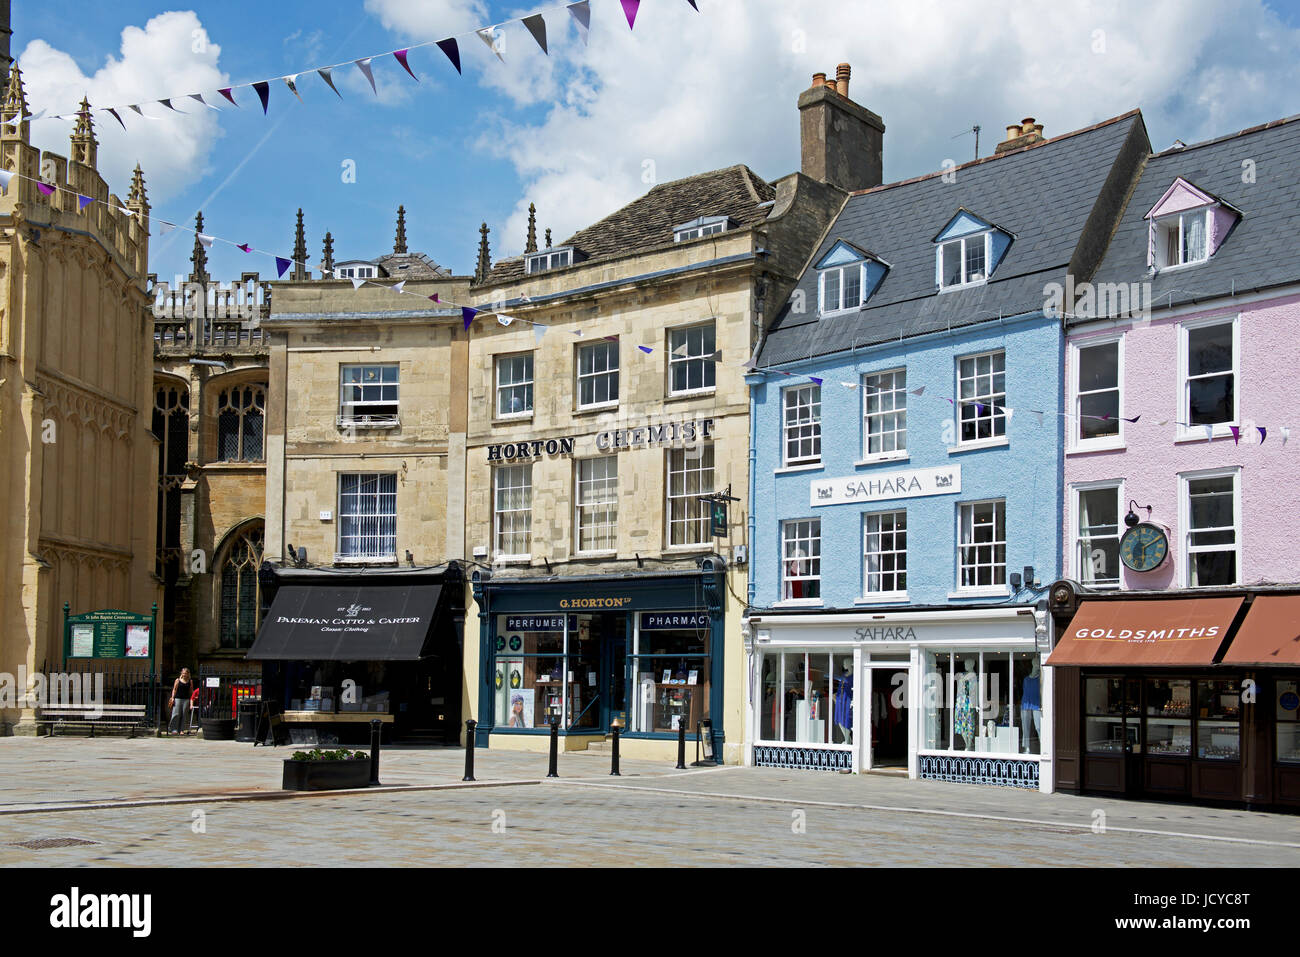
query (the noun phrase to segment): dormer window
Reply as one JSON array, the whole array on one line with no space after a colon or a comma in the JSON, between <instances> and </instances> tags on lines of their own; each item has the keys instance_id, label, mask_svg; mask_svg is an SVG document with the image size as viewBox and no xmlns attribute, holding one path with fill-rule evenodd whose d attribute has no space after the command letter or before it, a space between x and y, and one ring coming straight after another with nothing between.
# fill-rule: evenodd
<instances>
[{"instance_id":1,"label":"dormer window","mask_svg":"<svg viewBox=\"0 0 1300 957\"><path fill-rule=\"evenodd\" d=\"M714 217L701 217L688 223L682 224L674 227L674 242L680 242L692 240L726 231L731 222L727 216L716 216Z\"/></svg>"},{"instance_id":2,"label":"dormer window","mask_svg":"<svg viewBox=\"0 0 1300 957\"><path fill-rule=\"evenodd\" d=\"M526 272L530 274L542 272L572 265L574 261L574 247L560 247L558 248L549 248L539 253L528 256L526 262Z\"/></svg>"},{"instance_id":3,"label":"dormer window","mask_svg":"<svg viewBox=\"0 0 1300 957\"><path fill-rule=\"evenodd\" d=\"M936 247L936 284L941 291L985 283L1001 261L1013 238L1011 234L963 209L959 210L934 240Z\"/></svg>"},{"instance_id":4,"label":"dormer window","mask_svg":"<svg viewBox=\"0 0 1300 957\"><path fill-rule=\"evenodd\" d=\"M1224 200L1200 189L1179 176L1145 217L1149 221L1148 266L1157 269L1175 268L1205 262L1213 256L1241 217L1241 211Z\"/></svg>"},{"instance_id":5,"label":"dormer window","mask_svg":"<svg viewBox=\"0 0 1300 957\"><path fill-rule=\"evenodd\" d=\"M360 278L375 278L377 275L377 270L375 266L371 264L357 264L345 264L340 266L334 270L334 276L341 279Z\"/></svg>"},{"instance_id":6,"label":"dormer window","mask_svg":"<svg viewBox=\"0 0 1300 957\"><path fill-rule=\"evenodd\" d=\"M817 263L819 314L823 316L858 310L869 298L885 275L888 265L871 254L843 240L839 240Z\"/></svg>"}]
</instances>

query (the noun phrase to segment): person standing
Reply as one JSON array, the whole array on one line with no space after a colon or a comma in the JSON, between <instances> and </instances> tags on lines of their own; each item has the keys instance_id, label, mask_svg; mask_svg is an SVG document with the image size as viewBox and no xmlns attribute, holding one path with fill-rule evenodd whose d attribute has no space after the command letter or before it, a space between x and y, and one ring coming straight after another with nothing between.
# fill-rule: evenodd
<instances>
[{"instance_id":1,"label":"person standing","mask_svg":"<svg viewBox=\"0 0 1300 957\"><path fill-rule=\"evenodd\" d=\"M183 668L173 685L168 705L171 713L168 729L168 733L184 733L189 723L189 715L193 685L189 668Z\"/></svg>"}]
</instances>

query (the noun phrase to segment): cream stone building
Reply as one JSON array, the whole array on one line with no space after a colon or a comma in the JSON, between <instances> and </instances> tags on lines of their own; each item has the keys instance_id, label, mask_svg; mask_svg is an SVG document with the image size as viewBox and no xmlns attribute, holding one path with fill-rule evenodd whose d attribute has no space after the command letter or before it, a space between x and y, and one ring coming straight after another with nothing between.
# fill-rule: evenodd
<instances>
[{"instance_id":1,"label":"cream stone building","mask_svg":"<svg viewBox=\"0 0 1300 957\"><path fill-rule=\"evenodd\" d=\"M555 720L568 750L601 747L612 726L622 729L626 754L669 760L676 753L678 733L685 726L690 749L735 764L742 755L746 679L741 628L752 530L746 497L751 429L745 371L773 304L784 302L813 247L850 190L878 184L880 120L847 98L848 67L842 66L842 88L824 81L800 98L803 170L769 183L742 164L666 183L557 246L529 244L525 255L488 267L485 247L473 291L479 309L469 344L466 546L474 562L466 622L479 624L477 661L467 655L471 692L466 716L477 719L479 743L494 747L542 750Z\"/></svg>"},{"instance_id":2,"label":"cream stone building","mask_svg":"<svg viewBox=\"0 0 1300 957\"><path fill-rule=\"evenodd\" d=\"M112 607L147 616L161 594L154 571L157 444L150 433L153 384L152 353L146 294L149 207L139 166L125 202L113 195L97 171L97 144L86 103L73 131L68 158L31 147L21 71L14 66L0 110L0 168L15 174L0 199L0 479L5 534L0 539L0 673L63 671L63 605L75 614ZM35 733L33 709L0 708L0 731ZM37 178L55 189L49 196L38 188ZM98 200L82 207L78 195Z\"/></svg>"}]
</instances>

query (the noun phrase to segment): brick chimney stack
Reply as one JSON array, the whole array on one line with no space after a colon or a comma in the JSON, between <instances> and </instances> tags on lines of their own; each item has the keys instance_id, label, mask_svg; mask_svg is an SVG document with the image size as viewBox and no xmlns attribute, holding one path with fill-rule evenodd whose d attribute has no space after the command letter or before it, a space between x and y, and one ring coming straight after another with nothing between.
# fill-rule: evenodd
<instances>
[{"instance_id":1,"label":"brick chimney stack","mask_svg":"<svg viewBox=\"0 0 1300 957\"><path fill-rule=\"evenodd\" d=\"M1043 141L1045 138L1042 134L1044 127L1042 123L1036 123L1034 117L1026 117L1019 124L1007 125L1006 130L1006 138L995 149L995 155L1004 153Z\"/></svg>"},{"instance_id":2,"label":"brick chimney stack","mask_svg":"<svg viewBox=\"0 0 1300 957\"><path fill-rule=\"evenodd\" d=\"M805 175L844 190L864 189L880 185L883 177L882 152L884 126L881 117L848 98L851 67L847 62L837 65L833 81L821 72L814 74L811 87L803 92L798 99L801 131L801 170Z\"/></svg>"}]
</instances>

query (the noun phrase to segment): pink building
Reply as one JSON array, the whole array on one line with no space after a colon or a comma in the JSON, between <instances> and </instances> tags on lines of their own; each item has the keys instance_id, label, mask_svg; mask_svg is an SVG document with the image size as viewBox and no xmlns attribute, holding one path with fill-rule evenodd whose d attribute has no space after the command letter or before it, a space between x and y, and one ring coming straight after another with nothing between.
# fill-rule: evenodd
<instances>
[{"instance_id":1,"label":"pink building","mask_svg":"<svg viewBox=\"0 0 1300 957\"><path fill-rule=\"evenodd\" d=\"M1063 575L1090 589L1155 590L1300 582L1300 178L1300 117L1151 156L1092 284L1080 284L1067 311L1064 547ZM1139 528L1123 539L1135 518Z\"/></svg>"}]
</instances>

